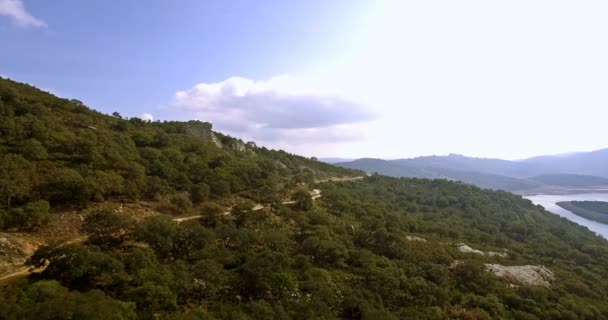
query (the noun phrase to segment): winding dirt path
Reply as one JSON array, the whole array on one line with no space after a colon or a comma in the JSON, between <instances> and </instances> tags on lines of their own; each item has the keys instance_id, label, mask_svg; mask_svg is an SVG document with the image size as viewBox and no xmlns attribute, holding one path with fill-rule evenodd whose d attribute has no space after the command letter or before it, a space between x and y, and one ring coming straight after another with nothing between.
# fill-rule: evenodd
<instances>
[{"instance_id":1,"label":"winding dirt path","mask_svg":"<svg viewBox=\"0 0 608 320\"><path fill-rule=\"evenodd\" d=\"M333 177L325 179L315 180L315 183L334 182L338 182L351 181L360 180L366 177L364 176L357 176L353 177Z\"/></svg>"},{"instance_id":2,"label":"winding dirt path","mask_svg":"<svg viewBox=\"0 0 608 320\"><path fill-rule=\"evenodd\" d=\"M11 273L0 276L0 286L9 284L14 281L28 276L34 273L43 271L46 267L34 268L25 266ZM334 177L326 179L315 180L315 183L334 182L354 181L363 179L366 176L356 176L354 177ZM82 236L66 241L61 245L65 245L79 243L84 243L88 238L88 236ZM192 216L171 219L178 223L186 221L201 219L204 215L194 215ZM311 192L312 199L315 200L322 197L321 190L319 189L313 189ZM251 209L254 211L258 211L266 208L261 204L257 204ZM295 204L296 201L289 200L281 203L285 205ZM222 213L224 215L230 215L230 210Z\"/></svg>"}]
</instances>

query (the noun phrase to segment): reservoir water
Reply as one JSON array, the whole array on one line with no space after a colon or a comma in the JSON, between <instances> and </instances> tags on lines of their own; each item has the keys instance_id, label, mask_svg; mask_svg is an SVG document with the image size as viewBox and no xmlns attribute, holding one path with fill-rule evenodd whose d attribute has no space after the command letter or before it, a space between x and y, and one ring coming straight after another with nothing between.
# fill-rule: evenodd
<instances>
[{"instance_id":1,"label":"reservoir water","mask_svg":"<svg viewBox=\"0 0 608 320\"><path fill-rule=\"evenodd\" d=\"M556 205L557 202L566 201L580 201L584 200L597 201L603 201L608 202L608 193L590 193L586 194L556 195L542 195L528 196L523 197L530 200L535 204L543 206L546 210L566 218L578 224L585 226L592 231L600 235L606 239L608 239L608 224L604 224L581 217Z\"/></svg>"}]
</instances>

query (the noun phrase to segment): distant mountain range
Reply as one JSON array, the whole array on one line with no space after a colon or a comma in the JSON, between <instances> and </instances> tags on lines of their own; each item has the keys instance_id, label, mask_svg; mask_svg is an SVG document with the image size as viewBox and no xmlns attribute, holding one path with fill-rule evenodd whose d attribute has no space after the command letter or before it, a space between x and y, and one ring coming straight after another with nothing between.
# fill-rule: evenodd
<instances>
[{"instance_id":1,"label":"distant mountain range","mask_svg":"<svg viewBox=\"0 0 608 320\"><path fill-rule=\"evenodd\" d=\"M320 158L319 161L331 164L346 162L354 161L356 159L350 158Z\"/></svg>"},{"instance_id":2,"label":"distant mountain range","mask_svg":"<svg viewBox=\"0 0 608 320\"><path fill-rule=\"evenodd\" d=\"M608 189L608 148L596 151L548 156L542 156L516 161L511 161L498 159L476 158L453 154L446 156L427 156L408 159L387 160L368 158L334 163L339 166L398 177L408 177L457 180L476 185L485 188L505 190L520 193L568 193L589 191L601 189Z\"/></svg>"}]
</instances>

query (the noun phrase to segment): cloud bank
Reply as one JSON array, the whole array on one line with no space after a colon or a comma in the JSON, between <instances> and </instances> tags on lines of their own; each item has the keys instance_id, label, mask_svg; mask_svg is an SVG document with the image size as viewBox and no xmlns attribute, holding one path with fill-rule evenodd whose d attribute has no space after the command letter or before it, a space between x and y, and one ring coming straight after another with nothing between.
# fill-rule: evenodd
<instances>
[{"instance_id":1,"label":"cloud bank","mask_svg":"<svg viewBox=\"0 0 608 320\"><path fill-rule=\"evenodd\" d=\"M225 131L242 138L263 142L269 142L271 146L279 145L284 147L290 144L332 143L342 141L351 141L361 139L361 132L357 129L360 124L374 119L375 115L367 105L332 92L328 89L294 77L280 76L264 81L259 81L238 77L233 77L217 83L201 83L188 90L177 92L169 105L175 109L194 113L199 119L211 121L218 130Z\"/></svg>"},{"instance_id":2,"label":"cloud bank","mask_svg":"<svg viewBox=\"0 0 608 320\"><path fill-rule=\"evenodd\" d=\"M0 15L11 17L18 25L25 27L47 27L46 23L42 20L33 16L26 10L24 5L21 0L0 0Z\"/></svg>"}]
</instances>

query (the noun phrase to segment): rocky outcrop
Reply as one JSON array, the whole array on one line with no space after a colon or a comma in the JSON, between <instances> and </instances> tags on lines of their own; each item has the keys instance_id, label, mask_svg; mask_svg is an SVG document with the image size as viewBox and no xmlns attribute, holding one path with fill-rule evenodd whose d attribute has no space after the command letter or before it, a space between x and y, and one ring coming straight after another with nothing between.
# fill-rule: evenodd
<instances>
[{"instance_id":1,"label":"rocky outcrop","mask_svg":"<svg viewBox=\"0 0 608 320\"><path fill-rule=\"evenodd\" d=\"M488 256L492 256L507 257L508 255L505 249L505 252L496 252L490 251L486 252L475 249L463 243L458 243L457 246L458 250L465 253L471 253Z\"/></svg>"},{"instance_id":2,"label":"rocky outcrop","mask_svg":"<svg viewBox=\"0 0 608 320\"><path fill-rule=\"evenodd\" d=\"M217 147L221 148L226 147L238 151L243 152L247 150L246 144L239 140L234 139L230 139L225 145L217 134L213 132L212 128L212 124L208 122L196 121L188 121L186 128L186 132L191 135L195 136L207 141L214 143Z\"/></svg>"},{"instance_id":3,"label":"rocky outcrop","mask_svg":"<svg viewBox=\"0 0 608 320\"><path fill-rule=\"evenodd\" d=\"M222 148L223 146L219 138L212 132L211 133L211 140L218 148Z\"/></svg>"},{"instance_id":4,"label":"rocky outcrop","mask_svg":"<svg viewBox=\"0 0 608 320\"><path fill-rule=\"evenodd\" d=\"M531 285L542 286L546 287L550 286L553 281L555 281L555 277L552 271L543 266L539 265L508 266L504 266L499 264L486 264L486 269L490 272L494 273L497 277L503 278L507 281Z\"/></svg>"},{"instance_id":5,"label":"rocky outcrop","mask_svg":"<svg viewBox=\"0 0 608 320\"><path fill-rule=\"evenodd\" d=\"M208 122L196 121L188 121L186 129L187 134L195 136L203 139L209 141L213 140L212 124Z\"/></svg>"},{"instance_id":6,"label":"rocky outcrop","mask_svg":"<svg viewBox=\"0 0 608 320\"><path fill-rule=\"evenodd\" d=\"M415 236L407 235L406 238L409 241L428 242L427 241L426 239Z\"/></svg>"},{"instance_id":7,"label":"rocky outcrop","mask_svg":"<svg viewBox=\"0 0 608 320\"><path fill-rule=\"evenodd\" d=\"M6 273L8 273L22 267L27 259L40 245L40 243L35 241L28 241L8 234L0 233L0 276Z\"/></svg>"}]
</instances>

